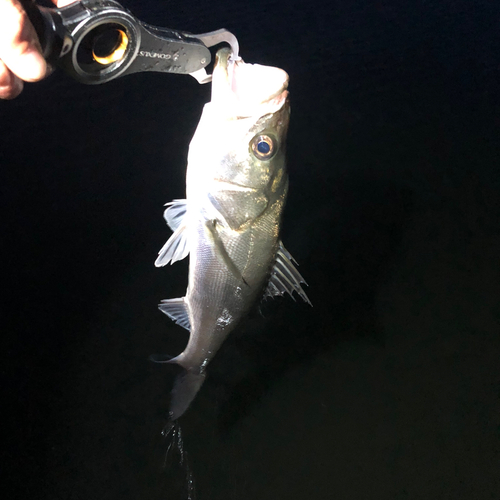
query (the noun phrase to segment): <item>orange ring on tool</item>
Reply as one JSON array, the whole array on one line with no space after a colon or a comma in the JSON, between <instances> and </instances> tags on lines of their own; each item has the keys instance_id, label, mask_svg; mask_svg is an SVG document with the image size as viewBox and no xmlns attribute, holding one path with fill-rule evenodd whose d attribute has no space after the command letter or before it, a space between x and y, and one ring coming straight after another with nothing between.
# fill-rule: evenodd
<instances>
[{"instance_id":1,"label":"orange ring on tool","mask_svg":"<svg viewBox=\"0 0 500 500\"><path fill-rule=\"evenodd\" d=\"M93 59L100 64L107 65L120 60L124 57L125 52L128 46L128 38L125 32L121 30L116 30L120 35L120 39L118 43L116 48L107 56L101 57L96 55L94 51L92 51Z\"/></svg>"}]
</instances>

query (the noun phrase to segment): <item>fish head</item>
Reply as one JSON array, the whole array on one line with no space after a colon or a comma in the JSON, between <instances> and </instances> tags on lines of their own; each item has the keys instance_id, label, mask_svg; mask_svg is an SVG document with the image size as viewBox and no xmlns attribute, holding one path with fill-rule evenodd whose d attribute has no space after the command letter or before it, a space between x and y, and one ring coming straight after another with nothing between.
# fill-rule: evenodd
<instances>
[{"instance_id":1,"label":"fish head","mask_svg":"<svg viewBox=\"0 0 500 500\"><path fill-rule=\"evenodd\" d=\"M234 59L229 48L223 48L217 52L212 79L212 100L205 107L202 119L189 149L199 157L189 159L190 164L196 162L204 165L205 173L210 177L254 189L264 189L275 182L276 177L285 178L284 171L285 163L284 152L290 113L287 88L288 84L288 75L283 69L256 64L246 64L240 59ZM197 172L198 179L202 172Z\"/></svg>"}]
</instances>

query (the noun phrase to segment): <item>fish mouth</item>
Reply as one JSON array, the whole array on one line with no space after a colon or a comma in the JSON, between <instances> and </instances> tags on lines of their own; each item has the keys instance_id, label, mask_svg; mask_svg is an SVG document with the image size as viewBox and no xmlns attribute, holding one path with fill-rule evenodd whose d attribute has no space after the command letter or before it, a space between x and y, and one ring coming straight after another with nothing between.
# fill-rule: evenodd
<instances>
[{"instance_id":1,"label":"fish mouth","mask_svg":"<svg viewBox=\"0 0 500 500\"><path fill-rule=\"evenodd\" d=\"M288 94L287 89L289 77L285 71L276 67L245 63L240 59L233 58L231 50L227 48L222 48L217 52L212 79L212 103L227 110L240 117L245 117L267 113L273 113L282 107L286 100Z\"/></svg>"}]
</instances>

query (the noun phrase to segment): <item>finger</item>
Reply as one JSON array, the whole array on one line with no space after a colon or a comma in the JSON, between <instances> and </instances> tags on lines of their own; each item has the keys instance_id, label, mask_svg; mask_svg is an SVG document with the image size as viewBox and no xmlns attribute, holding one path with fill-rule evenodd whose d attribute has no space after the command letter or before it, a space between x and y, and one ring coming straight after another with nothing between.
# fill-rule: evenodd
<instances>
[{"instance_id":1,"label":"finger","mask_svg":"<svg viewBox=\"0 0 500 500\"><path fill-rule=\"evenodd\" d=\"M46 73L46 64L40 52L38 39L35 31L24 10L18 0L0 0L0 58L13 73L23 80L28 81L37 81L43 78Z\"/></svg>"},{"instance_id":2,"label":"finger","mask_svg":"<svg viewBox=\"0 0 500 500\"><path fill-rule=\"evenodd\" d=\"M53 3L59 8L63 7L75 2L76 0L52 0Z\"/></svg>"},{"instance_id":3,"label":"finger","mask_svg":"<svg viewBox=\"0 0 500 500\"><path fill-rule=\"evenodd\" d=\"M0 59L0 99L12 99L18 96L21 92L23 88L23 82L7 68L7 67Z\"/></svg>"}]
</instances>

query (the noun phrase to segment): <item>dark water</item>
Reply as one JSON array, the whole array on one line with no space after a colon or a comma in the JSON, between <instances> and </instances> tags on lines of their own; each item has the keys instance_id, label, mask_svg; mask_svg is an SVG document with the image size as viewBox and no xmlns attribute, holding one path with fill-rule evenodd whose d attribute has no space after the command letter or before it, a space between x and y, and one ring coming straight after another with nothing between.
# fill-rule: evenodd
<instances>
[{"instance_id":1,"label":"dark water","mask_svg":"<svg viewBox=\"0 0 500 500\"><path fill-rule=\"evenodd\" d=\"M1 320L4 440L2 464L11 498L88 499L186 499L186 473L192 471L198 500L255 499L500 499L500 214L499 129L500 7L490 0L304 2L136 1L125 3L141 20L198 33L226 26L238 36L244 60L285 67L291 78L292 118L289 140L290 193L283 233L284 243L300 264L314 308L286 299L267 302L228 339L210 367L209 377L193 406L181 421L184 461L175 445L164 459L172 438L162 438L174 369L148 362L151 352L180 353L188 336L155 308L159 300L184 294L187 267L184 263L158 270L152 263L169 234L162 218L162 204L183 196L186 150L210 90L185 76L141 74L94 87L79 85L58 73L42 83L29 85L16 101L0 103L0 173L2 292Z\"/></svg>"}]
</instances>

